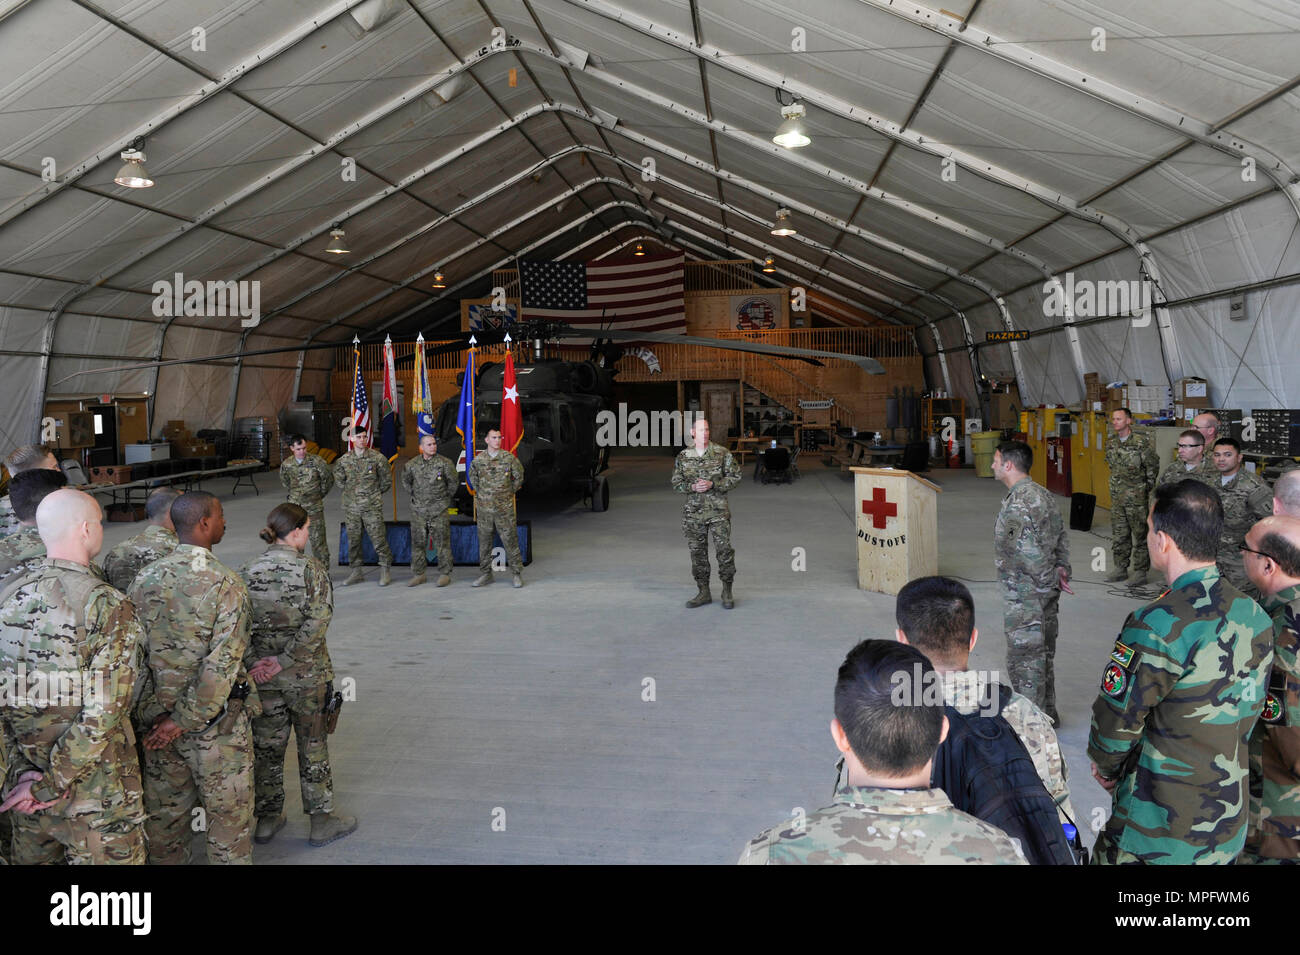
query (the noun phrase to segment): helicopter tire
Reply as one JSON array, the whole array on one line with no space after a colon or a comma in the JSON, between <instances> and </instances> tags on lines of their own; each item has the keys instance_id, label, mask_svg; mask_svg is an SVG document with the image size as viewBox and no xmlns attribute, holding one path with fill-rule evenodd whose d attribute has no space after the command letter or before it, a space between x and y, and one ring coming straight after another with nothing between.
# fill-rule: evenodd
<instances>
[{"instance_id":1,"label":"helicopter tire","mask_svg":"<svg viewBox=\"0 0 1300 955\"><path fill-rule=\"evenodd\" d=\"M609 483L602 475L593 479L591 490L591 511L596 512L606 512L609 507Z\"/></svg>"}]
</instances>

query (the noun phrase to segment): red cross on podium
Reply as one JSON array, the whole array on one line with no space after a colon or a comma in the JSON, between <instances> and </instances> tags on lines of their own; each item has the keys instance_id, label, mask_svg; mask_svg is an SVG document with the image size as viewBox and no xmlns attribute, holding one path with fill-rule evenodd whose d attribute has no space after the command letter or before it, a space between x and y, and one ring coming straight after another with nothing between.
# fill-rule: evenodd
<instances>
[{"instance_id":1,"label":"red cross on podium","mask_svg":"<svg viewBox=\"0 0 1300 955\"><path fill-rule=\"evenodd\" d=\"M885 490L880 487L874 487L872 491L872 497L871 501L863 500L862 505L862 513L871 516L873 528L882 529L886 527L886 517L897 516L898 512L897 505L887 502Z\"/></svg>"}]
</instances>

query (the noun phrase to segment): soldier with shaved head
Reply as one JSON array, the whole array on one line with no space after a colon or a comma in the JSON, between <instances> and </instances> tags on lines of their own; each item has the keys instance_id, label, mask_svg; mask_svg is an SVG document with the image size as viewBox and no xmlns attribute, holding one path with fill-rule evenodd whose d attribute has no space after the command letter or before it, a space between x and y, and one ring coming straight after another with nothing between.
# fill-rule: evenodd
<instances>
[{"instance_id":1,"label":"soldier with shaved head","mask_svg":"<svg viewBox=\"0 0 1300 955\"><path fill-rule=\"evenodd\" d=\"M1300 518L1300 468L1294 468L1284 472L1277 480L1274 487L1273 512L1276 515Z\"/></svg>"}]
</instances>

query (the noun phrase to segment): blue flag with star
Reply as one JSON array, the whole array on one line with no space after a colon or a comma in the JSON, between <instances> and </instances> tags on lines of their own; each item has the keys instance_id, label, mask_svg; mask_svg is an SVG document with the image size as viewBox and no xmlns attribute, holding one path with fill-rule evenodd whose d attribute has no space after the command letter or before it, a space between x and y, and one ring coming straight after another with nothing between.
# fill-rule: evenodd
<instances>
[{"instance_id":1,"label":"blue flag with star","mask_svg":"<svg viewBox=\"0 0 1300 955\"><path fill-rule=\"evenodd\" d=\"M474 350L471 346L467 356L467 363L463 378L456 428L462 439L466 486L472 495L474 490L469 478L469 468L474 456L475 432L475 400L474 385L475 381L474 360Z\"/></svg>"}]
</instances>

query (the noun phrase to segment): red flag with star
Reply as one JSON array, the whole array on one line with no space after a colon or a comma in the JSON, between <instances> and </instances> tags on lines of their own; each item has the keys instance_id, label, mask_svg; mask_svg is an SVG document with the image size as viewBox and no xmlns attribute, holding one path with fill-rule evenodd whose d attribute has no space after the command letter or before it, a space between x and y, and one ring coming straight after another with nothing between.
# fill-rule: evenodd
<instances>
[{"instance_id":1,"label":"red flag with star","mask_svg":"<svg viewBox=\"0 0 1300 955\"><path fill-rule=\"evenodd\" d=\"M523 425L512 353L508 351L505 358L502 407L500 428L502 436L502 447L514 454L522 438Z\"/></svg>"}]
</instances>

